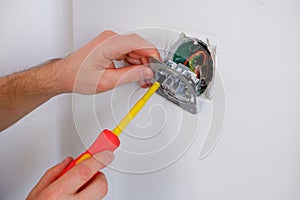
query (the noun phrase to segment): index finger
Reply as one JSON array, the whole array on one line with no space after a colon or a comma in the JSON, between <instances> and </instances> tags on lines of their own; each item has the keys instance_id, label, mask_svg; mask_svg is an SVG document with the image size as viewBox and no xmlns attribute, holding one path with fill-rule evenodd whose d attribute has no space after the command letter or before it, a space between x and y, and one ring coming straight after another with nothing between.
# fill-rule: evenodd
<instances>
[{"instance_id":1,"label":"index finger","mask_svg":"<svg viewBox=\"0 0 300 200\"><path fill-rule=\"evenodd\" d=\"M140 36L136 34L130 34L128 35L116 35L108 39L101 44L102 48L99 49L101 49L104 56L106 58L112 61L113 60L123 55L127 54L131 52L134 52L143 56L148 57L152 57L158 59L160 59L160 55L156 47L148 41Z\"/></svg>"},{"instance_id":2,"label":"index finger","mask_svg":"<svg viewBox=\"0 0 300 200\"><path fill-rule=\"evenodd\" d=\"M113 152L109 151L103 151L83 161L76 165L68 171L52 185L52 187L59 188L63 191L64 194L74 194L86 183L100 170L104 168L109 164L111 163L114 158Z\"/></svg>"}]
</instances>

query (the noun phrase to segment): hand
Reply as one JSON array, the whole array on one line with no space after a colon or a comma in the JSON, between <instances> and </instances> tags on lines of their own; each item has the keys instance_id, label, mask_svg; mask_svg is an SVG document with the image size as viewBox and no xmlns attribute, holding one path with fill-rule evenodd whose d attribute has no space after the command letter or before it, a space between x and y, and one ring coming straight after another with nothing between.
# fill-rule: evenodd
<instances>
[{"instance_id":1,"label":"hand","mask_svg":"<svg viewBox=\"0 0 300 200\"><path fill-rule=\"evenodd\" d=\"M62 172L68 165L72 160L71 156L67 158L57 165L50 169L49 169L30 193L26 199L28 200L67 199L102 199L106 194L108 190L107 182L104 174L98 171L105 167L110 163L111 163L114 157L112 152L108 151L104 151L97 154L92 157L81 162L66 172L63 176L59 177Z\"/></svg>"},{"instance_id":2,"label":"hand","mask_svg":"<svg viewBox=\"0 0 300 200\"><path fill-rule=\"evenodd\" d=\"M131 82L141 82L145 80L153 78L153 71L147 66L149 57L153 57L160 60L160 56L156 48L150 43L141 37L135 34L123 35L119 35L111 31L106 31L102 33L95 39L68 57L62 60L64 64L62 75L64 76L65 84L67 88L66 90L85 94L92 94L102 92L113 88L117 86ZM131 65L121 68L115 68L113 61L115 60L123 60Z\"/></svg>"},{"instance_id":3,"label":"hand","mask_svg":"<svg viewBox=\"0 0 300 200\"><path fill-rule=\"evenodd\" d=\"M64 93L76 92L86 94L93 94L103 92L119 85L135 81L142 82L153 77L153 73L147 65L149 56L160 59L157 49L150 43L136 34L123 35L119 35L111 31L105 31L96 38L66 58L53 60L36 67L4 77L0 77L0 131L5 129L17 121L37 107L56 95ZM114 60L125 60L130 66L116 69L113 63Z\"/></svg>"}]
</instances>

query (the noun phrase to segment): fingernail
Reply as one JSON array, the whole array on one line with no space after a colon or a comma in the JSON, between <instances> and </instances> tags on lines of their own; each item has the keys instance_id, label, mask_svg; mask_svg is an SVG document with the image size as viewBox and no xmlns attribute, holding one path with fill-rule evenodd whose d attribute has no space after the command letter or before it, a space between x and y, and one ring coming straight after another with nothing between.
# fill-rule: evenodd
<instances>
[{"instance_id":1,"label":"fingernail","mask_svg":"<svg viewBox=\"0 0 300 200\"><path fill-rule=\"evenodd\" d=\"M106 165L109 165L114 159L114 155L112 151L106 150L104 151L103 151L94 155L95 158L102 163Z\"/></svg>"},{"instance_id":2,"label":"fingernail","mask_svg":"<svg viewBox=\"0 0 300 200\"><path fill-rule=\"evenodd\" d=\"M143 84L145 85L141 85L142 88L148 88L148 84Z\"/></svg>"},{"instance_id":3,"label":"fingernail","mask_svg":"<svg viewBox=\"0 0 300 200\"><path fill-rule=\"evenodd\" d=\"M150 56L154 58L157 60L162 61L162 60L159 54L158 55L157 54Z\"/></svg>"}]
</instances>

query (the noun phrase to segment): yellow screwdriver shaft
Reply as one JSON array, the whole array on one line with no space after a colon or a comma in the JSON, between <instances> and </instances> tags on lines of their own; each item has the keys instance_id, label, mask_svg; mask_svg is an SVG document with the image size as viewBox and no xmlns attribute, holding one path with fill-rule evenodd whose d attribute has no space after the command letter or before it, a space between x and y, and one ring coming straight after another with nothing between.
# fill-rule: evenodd
<instances>
[{"instance_id":1,"label":"yellow screwdriver shaft","mask_svg":"<svg viewBox=\"0 0 300 200\"><path fill-rule=\"evenodd\" d=\"M155 82L148 90L144 95L131 109L118 125L114 128L112 132L118 137L127 126L130 122L144 106L146 103L150 98L158 89L160 87L160 83L159 82Z\"/></svg>"}]
</instances>

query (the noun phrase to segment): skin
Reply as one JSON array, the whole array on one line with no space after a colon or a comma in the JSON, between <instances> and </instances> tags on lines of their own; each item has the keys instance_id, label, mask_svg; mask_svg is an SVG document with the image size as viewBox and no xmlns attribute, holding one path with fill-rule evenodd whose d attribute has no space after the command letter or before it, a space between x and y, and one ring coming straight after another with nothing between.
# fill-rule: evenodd
<instances>
[{"instance_id":1,"label":"skin","mask_svg":"<svg viewBox=\"0 0 300 200\"><path fill-rule=\"evenodd\" d=\"M79 163L79 164L72 168L61 177L59 177L62 172L68 165L73 159L71 157L67 157L64 161L49 169L43 176L37 184L28 195L27 200L62 199L101 199L107 194L108 188L106 179L105 175L101 172L98 171L102 169L113 160L113 153L109 151L104 151L86 160ZM99 162L100 159L103 163Z\"/></svg>"},{"instance_id":2,"label":"skin","mask_svg":"<svg viewBox=\"0 0 300 200\"><path fill-rule=\"evenodd\" d=\"M77 51L62 59L55 59L36 67L4 77L0 78L0 131L4 130L16 122L42 104L53 97L60 94L74 92L84 94L94 94L103 92L124 84L132 82L138 82L144 87L150 86L147 80L153 78L153 73L147 65L149 56L160 59L157 49L150 43L136 34L122 35L117 34L111 31L104 31L100 35ZM28 200L35 199L100 199L104 197L107 192L107 182L103 173L98 171L102 169L113 160L113 153L108 151L104 151L91 158L83 161L77 165L60 177L61 173L73 159L69 157L57 165L49 169L30 193L27 198ZM116 69L113 63L114 60L122 60L128 63L128 66Z\"/></svg>"}]
</instances>

